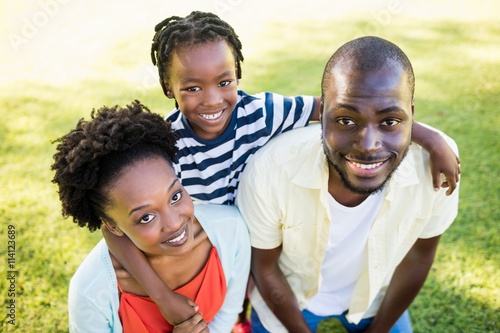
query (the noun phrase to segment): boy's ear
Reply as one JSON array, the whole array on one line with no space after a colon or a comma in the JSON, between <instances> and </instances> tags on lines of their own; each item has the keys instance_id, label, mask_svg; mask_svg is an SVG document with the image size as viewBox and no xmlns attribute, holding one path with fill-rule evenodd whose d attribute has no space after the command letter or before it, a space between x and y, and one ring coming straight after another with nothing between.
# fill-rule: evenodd
<instances>
[{"instance_id":1,"label":"boy's ear","mask_svg":"<svg viewBox=\"0 0 500 333\"><path fill-rule=\"evenodd\" d=\"M165 91L167 98L171 99L174 98L174 95L171 88L169 84L164 80L163 82L165 89ZM161 81L160 83L162 83Z\"/></svg>"},{"instance_id":2,"label":"boy's ear","mask_svg":"<svg viewBox=\"0 0 500 333\"><path fill-rule=\"evenodd\" d=\"M102 224L111 232L115 235L118 236L124 236L123 230L122 232L114 223L112 223L105 219L101 219Z\"/></svg>"}]
</instances>

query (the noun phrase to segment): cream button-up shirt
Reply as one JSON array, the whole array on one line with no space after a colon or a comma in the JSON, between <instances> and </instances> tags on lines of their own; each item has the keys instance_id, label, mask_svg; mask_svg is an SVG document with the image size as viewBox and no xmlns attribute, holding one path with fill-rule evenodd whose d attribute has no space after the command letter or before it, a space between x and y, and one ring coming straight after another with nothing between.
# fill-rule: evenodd
<instances>
[{"instance_id":1,"label":"cream button-up shirt","mask_svg":"<svg viewBox=\"0 0 500 333\"><path fill-rule=\"evenodd\" d=\"M328 167L321 140L321 130L318 123L280 135L259 150L247 166L242 177L236 202L249 229L252 247L263 249L272 249L282 245L282 251L279 261L279 265L294 293L301 309L305 308L309 299L317 293L320 282L320 271L328 240L331 218L327 200ZM442 234L451 224L457 215L458 205L458 188L447 198L444 188L434 193L430 170L428 153L418 145L412 144L407 155L393 175L385 190L384 200L373 223L367 242L367 265L359 276L351 301L347 318L354 323L376 314L394 271L418 238L431 238ZM250 300L265 327L274 333L287 331L268 307L256 288L250 290ZM457 155L459 150L452 139L442 134Z\"/></svg>"}]
</instances>

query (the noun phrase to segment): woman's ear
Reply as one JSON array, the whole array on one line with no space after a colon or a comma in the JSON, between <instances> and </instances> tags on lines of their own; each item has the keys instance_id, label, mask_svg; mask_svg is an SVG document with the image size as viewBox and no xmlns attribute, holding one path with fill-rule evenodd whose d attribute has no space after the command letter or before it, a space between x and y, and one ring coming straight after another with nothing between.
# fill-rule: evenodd
<instances>
[{"instance_id":1,"label":"woman's ear","mask_svg":"<svg viewBox=\"0 0 500 333\"><path fill-rule=\"evenodd\" d=\"M102 224L111 232L115 235L118 236L122 236L124 235L123 231L116 226L116 224L109 221L105 219L101 219Z\"/></svg>"}]
</instances>

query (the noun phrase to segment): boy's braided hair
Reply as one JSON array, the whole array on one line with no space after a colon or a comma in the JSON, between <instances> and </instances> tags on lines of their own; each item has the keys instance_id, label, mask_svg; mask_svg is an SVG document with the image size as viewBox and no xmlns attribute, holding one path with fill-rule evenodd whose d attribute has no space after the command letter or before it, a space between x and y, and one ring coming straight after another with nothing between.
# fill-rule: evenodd
<instances>
[{"instance_id":1,"label":"boy's braided hair","mask_svg":"<svg viewBox=\"0 0 500 333\"><path fill-rule=\"evenodd\" d=\"M180 46L186 46L199 44L216 41L225 40L232 49L236 62L237 78L241 79L242 72L241 67L241 63L244 59L242 53L242 45L233 28L226 22L221 19L215 14L207 12L194 11L184 18L177 16L173 16L166 19L155 26L155 32L151 49L151 56L153 64L157 66L161 85L166 96L167 92L163 79L168 78L168 69L171 53L174 48Z\"/></svg>"},{"instance_id":2,"label":"boy's braided hair","mask_svg":"<svg viewBox=\"0 0 500 333\"><path fill-rule=\"evenodd\" d=\"M91 120L86 121L80 118L76 128L54 142L58 143L51 168L55 173L52 182L58 185L58 191L62 206L62 212L65 217L71 216L80 227L88 227L91 232L101 227L101 218L108 218L105 213L105 208L111 204L107 191L109 187L125 169L134 163L153 157L161 157L171 164L178 149L176 145L177 138L172 129L170 122L165 121L160 115L153 113L137 100L123 108L118 106L110 107L104 107L92 111Z\"/></svg>"}]
</instances>

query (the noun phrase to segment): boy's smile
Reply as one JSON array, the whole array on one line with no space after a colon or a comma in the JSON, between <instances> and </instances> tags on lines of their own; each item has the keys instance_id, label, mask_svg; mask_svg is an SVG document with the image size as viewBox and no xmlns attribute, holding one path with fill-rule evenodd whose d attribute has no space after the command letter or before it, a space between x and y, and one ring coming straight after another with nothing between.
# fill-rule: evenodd
<instances>
[{"instance_id":1,"label":"boy's smile","mask_svg":"<svg viewBox=\"0 0 500 333\"><path fill-rule=\"evenodd\" d=\"M188 120L194 131L203 140L213 140L220 136L229 125L233 111L237 102L237 88L238 82L236 74L236 66L234 54L226 41L222 40L217 42L210 42L188 46L183 46L172 51L169 68L169 76L165 85L177 102L182 113Z\"/></svg>"}]
</instances>

